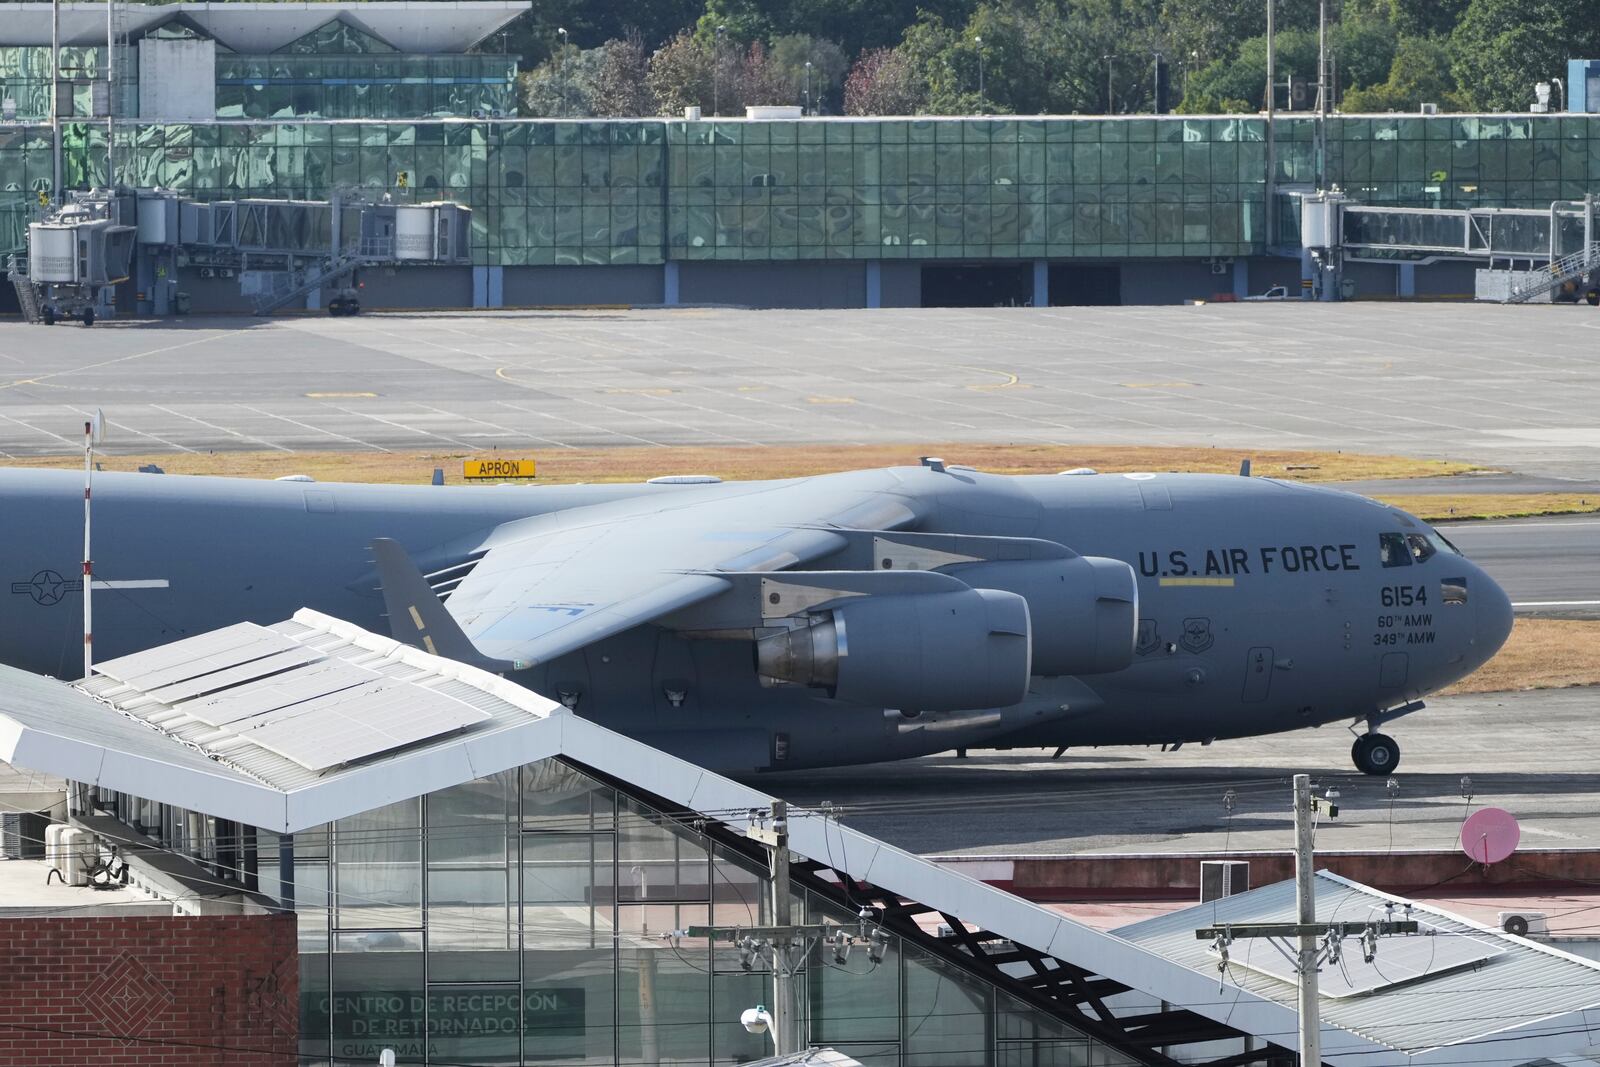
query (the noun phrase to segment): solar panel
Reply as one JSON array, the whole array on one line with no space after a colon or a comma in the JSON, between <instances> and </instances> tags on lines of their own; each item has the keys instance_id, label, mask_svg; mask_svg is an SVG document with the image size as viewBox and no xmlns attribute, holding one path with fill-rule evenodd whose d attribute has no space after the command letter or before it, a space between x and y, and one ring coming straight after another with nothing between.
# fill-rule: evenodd
<instances>
[{"instance_id":1,"label":"solar panel","mask_svg":"<svg viewBox=\"0 0 1600 1067\"><path fill-rule=\"evenodd\" d=\"M315 651L302 647L297 647L288 651L275 653L229 668L150 690L147 694L167 704L174 704L225 689L236 687L255 680L318 661L323 658Z\"/></svg>"},{"instance_id":2,"label":"solar panel","mask_svg":"<svg viewBox=\"0 0 1600 1067\"><path fill-rule=\"evenodd\" d=\"M1419 919L1419 933L1411 935L1392 935L1378 938L1376 955L1371 963L1364 962L1359 939L1345 939L1339 963L1323 962L1318 973L1319 994L1335 998L1356 996L1481 963L1503 954L1505 950L1486 939L1437 927ZM1294 959L1297 946L1292 940L1255 938L1235 940L1228 949L1230 962L1293 984L1297 981Z\"/></svg>"},{"instance_id":3,"label":"solar panel","mask_svg":"<svg viewBox=\"0 0 1600 1067\"><path fill-rule=\"evenodd\" d=\"M226 727L375 681L375 676L372 672L340 660L326 660L296 670L246 683L181 705L179 709L199 721L215 727Z\"/></svg>"},{"instance_id":4,"label":"solar panel","mask_svg":"<svg viewBox=\"0 0 1600 1067\"><path fill-rule=\"evenodd\" d=\"M413 690L400 685L383 683L338 695L339 699L312 702L294 714L240 734L252 742L315 772L457 730L489 718L488 712L431 692Z\"/></svg>"},{"instance_id":5,"label":"solar panel","mask_svg":"<svg viewBox=\"0 0 1600 1067\"><path fill-rule=\"evenodd\" d=\"M276 653L292 650L298 646L290 639L271 630L249 623L243 623L218 631L179 641L169 646L108 661L94 666L97 672L147 692L151 690L232 667Z\"/></svg>"}]
</instances>

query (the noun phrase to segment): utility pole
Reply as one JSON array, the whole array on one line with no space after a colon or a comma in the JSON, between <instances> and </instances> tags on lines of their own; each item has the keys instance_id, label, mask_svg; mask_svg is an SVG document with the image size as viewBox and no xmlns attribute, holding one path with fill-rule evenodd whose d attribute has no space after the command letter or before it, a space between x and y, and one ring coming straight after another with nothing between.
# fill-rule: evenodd
<instances>
[{"instance_id":1,"label":"utility pole","mask_svg":"<svg viewBox=\"0 0 1600 1067\"><path fill-rule=\"evenodd\" d=\"M82 580L83 612L83 675L85 682L90 678L93 660L92 633L92 603L93 569L91 543L91 502L94 447L102 437L103 416L98 409L84 421L84 452L85 462Z\"/></svg>"},{"instance_id":2,"label":"utility pole","mask_svg":"<svg viewBox=\"0 0 1600 1067\"><path fill-rule=\"evenodd\" d=\"M769 871L773 921L775 926L782 928L791 926L792 916L788 844L787 807L786 801L774 800L771 807L772 827L769 848ZM778 946L773 971L773 1005L772 1010L775 1053L780 1056L798 1052L793 1023L795 1014L792 992L794 966L798 962L790 958L795 943L790 939Z\"/></svg>"},{"instance_id":3,"label":"utility pole","mask_svg":"<svg viewBox=\"0 0 1600 1067\"><path fill-rule=\"evenodd\" d=\"M1317 92L1318 112L1316 127L1316 189L1320 192L1326 190L1327 125L1330 111L1331 81L1329 74L1329 60L1327 46L1327 0L1319 0L1319 17L1318 88Z\"/></svg>"},{"instance_id":4,"label":"utility pole","mask_svg":"<svg viewBox=\"0 0 1600 1067\"><path fill-rule=\"evenodd\" d=\"M862 907L856 931L836 924L797 925L793 923L786 801L774 800L768 813L753 809L745 835L768 850L772 926L691 927L665 935L729 942L738 948L742 969L752 972L756 958L770 963L773 977L773 1002L769 1012L776 1056L800 1053L807 1044L797 998L795 977L817 944L828 946L834 962L843 967L854 944L865 944L873 966L882 962L888 947L888 935L874 922L870 911Z\"/></svg>"},{"instance_id":5,"label":"utility pole","mask_svg":"<svg viewBox=\"0 0 1600 1067\"><path fill-rule=\"evenodd\" d=\"M50 109L52 132L52 181L51 198L53 203L59 203L62 198L62 148L59 100L61 87L59 74L60 60L60 21L59 0L52 0L52 17L50 63L51 75L51 94Z\"/></svg>"},{"instance_id":6,"label":"utility pole","mask_svg":"<svg viewBox=\"0 0 1600 1067\"><path fill-rule=\"evenodd\" d=\"M1266 106L1264 199L1264 223L1266 231L1265 246L1269 248L1276 243L1275 164L1275 134L1274 129L1276 89L1275 84L1275 5L1278 0L1266 0Z\"/></svg>"},{"instance_id":7,"label":"utility pole","mask_svg":"<svg viewBox=\"0 0 1600 1067\"><path fill-rule=\"evenodd\" d=\"M1318 1067L1321 1063L1319 997L1317 971L1319 950L1317 935L1310 929L1316 922L1314 875L1314 847L1313 806L1309 774L1296 774L1293 780L1294 793L1295 861L1297 920L1302 929L1299 937L1298 976L1299 1055L1301 1067Z\"/></svg>"},{"instance_id":8,"label":"utility pole","mask_svg":"<svg viewBox=\"0 0 1600 1067\"><path fill-rule=\"evenodd\" d=\"M1115 55L1106 55L1102 57L1106 62L1108 70L1107 77L1107 115L1115 114L1114 99L1114 69Z\"/></svg>"},{"instance_id":9,"label":"utility pole","mask_svg":"<svg viewBox=\"0 0 1600 1067\"><path fill-rule=\"evenodd\" d=\"M1371 963L1377 954L1377 939L1381 936L1418 933L1419 924L1411 919L1349 922L1317 922L1315 905L1313 828L1315 814L1338 817L1337 790L1330 789L1326 798L1313 798L1309 775L1299 773L1293 777L1297 922L1291 923L1227 923L1196 929L1197 939L1211 941L1221 972L1228 967L1230 947L1235 940L1265 938L1274 941L1276 949L1289 955L1278 942L1296 940L1299 944L1294 955L1298 1000L1298 1045L1300 1067L1321 1067L1318 969L1324 960L1338 961L1343 940L1359 938L1365 962Z\"/></svg>"},{"instance_id":10,"label":"utility pole","mask_svg":"<svg viewBox=\"0 0 1600 1067\"><path fill-rule=\"evenodd\" d=\"M115 167L116 64L115 59L115 0L107 0L107 43L106 66L107 88L107 141L106 150L107 172L107 188L114 191L117 186Z\"/></svg>"}]
</instances>

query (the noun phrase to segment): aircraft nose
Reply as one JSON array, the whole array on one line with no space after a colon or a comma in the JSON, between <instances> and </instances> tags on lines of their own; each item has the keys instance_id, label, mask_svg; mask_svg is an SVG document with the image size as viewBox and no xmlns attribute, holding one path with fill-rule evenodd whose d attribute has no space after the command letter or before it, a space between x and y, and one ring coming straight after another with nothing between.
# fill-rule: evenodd
<instances>
[{"instance_id":1,"label":"aircraft nose","mask_svg":"<svg viewBox=\"0 0 1600 1067\"><path fill-rule=\"evenodd\" d=\"M1514 610L1507 594L1488 574L1475 567L1474 581L1482 592L1475 590L1473 597L1476 620L1476 640L1479 655L1485 663L1503 646L1511 631L1514 619Z\"/></svg>"}]
</instances>

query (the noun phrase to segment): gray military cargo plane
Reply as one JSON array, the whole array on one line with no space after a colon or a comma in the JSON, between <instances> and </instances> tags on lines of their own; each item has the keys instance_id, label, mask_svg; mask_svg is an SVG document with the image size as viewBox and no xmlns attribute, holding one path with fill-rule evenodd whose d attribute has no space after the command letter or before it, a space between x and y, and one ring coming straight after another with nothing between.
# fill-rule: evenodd
<instances>
[{"instance_id":1,"label":"gray military cargo plane","mask_svg":"<svg viewBox=\"0 0 1600 1067\"><path fill-rule=\"evenodd\" d=\"M1344 720L1365 725L1352 746L1356 766L1375 775L1395 769L1399 748L1377 728L1487 661L1508 637L1513 611L1500 587L1431 528L1397 509L1343 492L1265 478L1162 474L996 476L930 459L924 465L767 482L471 488L281 482L107 473L95 482L95 651L103 660L244 620L272 622L309 607L504 674L596 720L710 767L739 773L896 759L956 748L1178 744L1271 733ZM80 673L81 478L69 471L0 471L0 555L11 579L0 595L0 660L69 679Z\"/></svg>"}]
</instances>

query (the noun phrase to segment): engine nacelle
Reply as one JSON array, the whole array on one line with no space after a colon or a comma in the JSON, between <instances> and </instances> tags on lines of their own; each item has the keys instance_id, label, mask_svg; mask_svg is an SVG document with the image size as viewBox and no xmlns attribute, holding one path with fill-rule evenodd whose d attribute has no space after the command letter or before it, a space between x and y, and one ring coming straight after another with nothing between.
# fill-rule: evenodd
<instances>
[{"instance_id":1,"label":"engine nacelle","mask_svg":"<svg viewBox=\"0 0 1600 1067\"><path fill-rule=\"evenodd\" d=\"M1028 603L1019 595L999 590L970 588L915 595L863 596L846 600L815 616L789 619L785 627L757 637L757 670L764 679L828 689L836 699L869 706L917 711L949 711L1010 706L1024 699L1031 672Z\"/></svg>"},{"instance_id":2,"label":"engine nacelle","mask_svg":"<svg viewBox=\"0 0 1600 1067\"><path fill-rule=\"evenodd\" d=\"M1138 612L1137 581L1131 567L1123 561L1100 557L1071 556L1064 558L980 562L949 567L944 571L969 585L1014 592L1027 600L1031 619L1033 672L1043 677L1104 673L1125 669L1134 659Z\"/></svg>"}]
</instances>

